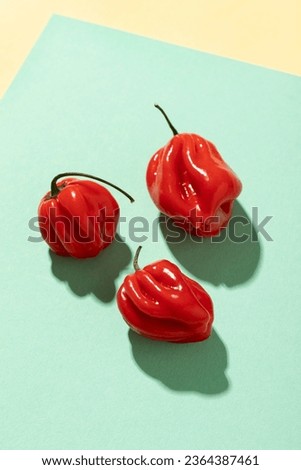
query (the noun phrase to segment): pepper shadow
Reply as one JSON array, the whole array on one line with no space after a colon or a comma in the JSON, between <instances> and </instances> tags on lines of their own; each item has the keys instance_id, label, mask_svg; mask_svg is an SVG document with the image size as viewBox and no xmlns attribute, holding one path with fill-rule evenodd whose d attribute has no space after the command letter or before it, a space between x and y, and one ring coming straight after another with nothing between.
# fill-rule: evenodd
<instances>
[{"instance_id":1,"label":"pepper shadow","mask_svg":"<svg viewBox=\"0 0 301 470\"><path fill-rule=\"evenodd\" d=\"M174 226L171 219L164 217L165 222L159 224L163 235L172 253L185 269L198 278L202 280L207 281L217 286L222 284L231 287L247 282L255 273L259 265L261 253L261 248L257 233L248 215L238 201L235 202L230 223L228 227L222 231L220 236L211 238L193 237L182 230Z\"/></svg>"},{"instance_id":2,"label":"pepper shadow","mask_svg":"<svg viewBox=\"0 0 301 470\"><path fill-rule=\"evenodd\" d=\"M228 363L227 350L221 339L213 328L211 336L203 342L178 344L151 340L141 336L130 330L128 334L132 347L132 351L133 357L140 369L150 376L160 381L167 387L175 391L190 392L197 392L209 395L220 394L226 391L229 387L229 382L225 374Z\"/></svg>"},{"instance_id":3,"label":"pepper shadow","mask_svg":"<svg viewBox=\"0 0 301 470\"><path fill-rule=\"evenodd\" d=\"M121 241L120 237L116 236L112 244L106 248L97 256L93 258L80 259L58 256L49 249L49 253L52 263L51 267L53 275L61 281L68 283L70 289L76 295L82 297L92 293L101 301L107 303L114 299L116 292L115 280L119 274L130 262L132 255L130 250L127 244Z\"/></svg>"}]
</instances>

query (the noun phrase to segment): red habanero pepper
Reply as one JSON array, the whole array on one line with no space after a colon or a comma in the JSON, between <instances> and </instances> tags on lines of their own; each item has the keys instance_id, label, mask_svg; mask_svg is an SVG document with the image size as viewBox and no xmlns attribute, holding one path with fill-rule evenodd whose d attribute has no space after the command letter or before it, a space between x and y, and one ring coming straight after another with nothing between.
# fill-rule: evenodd
<instances>
[{"instance_id":1,"label":"red habanero pepper","mask_svg":"<svg viewBox=\"0 0 301 470\"><path fill-rule=\"evenodd\" d=\"M210 336L214 314L212 301L209 295L199 284L182 273L176 265L166 260L157 261L140 269L138 265L138 258L141 246L137 250L133 263L135 272L126 277L117 294L117 303L120 311L125 321L136 333L154 340L183 343L203 341Z\"/></svg>"},{"instance_id":2,"label":"red habanero pepper","mask_svg":"<svg viewBox=\"0 0 301 470\"><path fill-rule=\"evenodd\" d=\"M118 190L126 196L133 202L134 200L130 195L115 185L97 177L82 173L73 172L59 174L51 181L51 189L42 199L38 207L39 225L42 236L52 251L59 255L80 258L94 257L111 243L114 238L119 217L119 206L112 194L105 188L99 184L92 181L68 177L77 176L91 178L106 184ZM60 178L64 179L57 183Z\"/></svg>"},{"instance_id":3,"label":"red habanero pepper","mask_svg":"<svg viewBox=\"0 0 301 470\"><path fill-rule=\"evenodd\" d=\"M149 192L154 203L162 213L172 218L175 224L196 236L216 236L229 222L231 215L234 201L242 191L242 185L239 179L222 158L213 143L196 134L178 133L159 104L154 106L161 111L174 135L168 143L154 154L148 165L146 179Z\"/></svg>"}]
</instances>

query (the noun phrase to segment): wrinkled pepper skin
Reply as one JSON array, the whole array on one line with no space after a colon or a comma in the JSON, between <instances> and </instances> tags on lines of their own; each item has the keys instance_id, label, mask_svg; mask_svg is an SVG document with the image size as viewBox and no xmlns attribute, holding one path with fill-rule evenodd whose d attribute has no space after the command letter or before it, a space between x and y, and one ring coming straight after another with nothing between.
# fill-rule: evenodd
<instances>
[{"instance_id":1,"label":"wrinkled pepper skin","mask_svg":"<svg viewBox=\"0 0 301 470\"><path fill-rule=\"evenodd\" d=\"M44 239L52 251L61 256L71 256L77 258L86 258L96 256L112 242L114 238L119 217L119 205L108 190L99 184L92 181L73 178L65 178L57 184L59 191L57 195L51 196L50 190L41 200L38 210L40 231Z\"/></svg>"},{"instance_id":2,"label":"wrinkled pepper skin","mask_svg":"<svg viewBox=\"0 0 301 470\"><path fill-rule=\"evenodd\" d=\"M127 275L117 294L117 304L124 319L131 329L137 333L153 340L181 343L196 342L205 340L210 336L214 314L212 301L209 295L198 283L184 275L176 265L166 260L161 260L148 265L142 269L138 269L135 273Z\"/></svg>"},{"instance_id":3,"label":"wrinkled pepper skin","mask_svg":"<svg viewBox=\"0 0 301 470\"><path fill-rule=\"evenodd\" d=\"M174 137L163 147L154 154L147 167L146 180L150 196L157 207L161 212L174 220L174 224L197 236L214 236L219 234L222 229L226 227L231 217L234 202L242 190L242 185L240 180L222 158L214 144L199 135L184 133L179 134L174 129Z\"/></svg>"}]
</instances>

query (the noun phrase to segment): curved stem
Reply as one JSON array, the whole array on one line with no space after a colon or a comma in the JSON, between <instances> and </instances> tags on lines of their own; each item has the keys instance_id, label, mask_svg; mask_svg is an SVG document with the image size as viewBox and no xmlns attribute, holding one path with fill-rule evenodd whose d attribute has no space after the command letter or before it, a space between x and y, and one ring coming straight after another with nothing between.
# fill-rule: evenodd
<instances>
[{"instance_id":1,"label":"curved stem","mask_svg":"<svg viewBox=\"0 0 301 470\"><path fill-rule=\"evenodd\" d=\"M136 271L140 270L140 268L138 264L138 260L140 252L142 248L142 246L139 246L135 254L133 261L133 266L135 270Z\"/></svg>"},{"instance_id":2,"label":"curved stem","mask_svg":"<svg viewBox=\"0 0 301 470\"><path fill-rule=\"evenodd\" d=\"M61 173L54 177L52 181L51 182L51 197L54 197L58 195L60 191L59 186L58 188L57 182L60 178L64 177L73 176L79 176L93 179L110 186L117 190L123 194L132 202L134 202L134 199L126 192L119 187L101 178L88 174L76 172L68 172L64 173Z\"/></svg>"},{"instance_id":3,"label":"curved stem","mask_svg":"<svg viewBox=\"0 0 301 470\"><path fill-rule=\"evenodd\" d=\"M157 104L153 105L158 109L159 109L161 113L162 113L166 120L170 128L174 135L177 135L178 133L178 132L172 124L169 119L164 110Z\"/></svg>"}]
</instances>

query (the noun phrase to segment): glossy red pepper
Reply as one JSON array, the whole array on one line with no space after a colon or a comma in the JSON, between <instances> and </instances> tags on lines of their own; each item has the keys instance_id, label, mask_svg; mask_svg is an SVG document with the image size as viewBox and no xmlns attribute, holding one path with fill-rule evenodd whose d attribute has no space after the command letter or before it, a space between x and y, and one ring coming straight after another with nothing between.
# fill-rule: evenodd
<instances>
[{"instance_id":1,"label":"glossy red pepper","mask_svg":"<svg viewBox=\"0 0 301 470\"><path fill-rule=\"evenodd\" d=\"M209 295L199 284L182 273L176 265L166 260L157 261L141 269L138 265L138 258L141 247L139 247L134 258L134 274L127 275L117 294L117 301L119 309L125 321L137 333L154 340L181 343L203 341L210 336L214 314L212 301Z\"/></svg>"},{"instance_id":2,"label":"glossy red pepper","mask_svg":"<svg viewBox=\"0 0 301 470\"><path fill-rule=\"evenodd\" d=\"M79 176L91 178L109 185L123 193L133 202L133 198L120 188L100 178L81 173L63 173L56 176L51 183L51 189L41 200L38 210L40 231L45 241L56 254L64 256L71 256L77 258L93 257L97 255L113 241L119 217L119 206L115 199L109 191L101 185L92 181L68 177L71 176ZM65 178L57 183L63 177Z\"/></svg>"},{"instance_id":3,"label":"glossy red pepper","mask_svg":"<svg viewBox=\"0 0 301 470\"><path fill-rule=\"evenodd\" d=\"M179 134L169 120L163 109L159 105L154 105L161 111L175 136L163 147L154 154L148 165L146 177L149 193L155 204L162 213L174 219L175 224L198 236L210 236L217 235L228 223L231 217L234 200L238 197L242 189L242 185L239 179L222 158L214 144L199 135L184 133Z\"/></svg>"}]
</instances>

